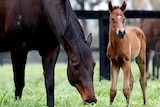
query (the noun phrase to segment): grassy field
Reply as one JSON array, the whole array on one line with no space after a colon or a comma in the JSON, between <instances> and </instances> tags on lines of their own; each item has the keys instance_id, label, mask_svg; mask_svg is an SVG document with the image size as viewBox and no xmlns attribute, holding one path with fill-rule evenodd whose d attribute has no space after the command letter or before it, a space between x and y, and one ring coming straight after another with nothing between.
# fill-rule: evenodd
<instances>
[{"instance_id":1,"label":"grassy field","mask_svg":"<svg viewBox=\"0 0 160 107\"><path fill-rule=\"evenodd\" d=\"M117 87L117 94L114 102L112 106L109 105L109 91L111 83L111 81L104 80L100 81L99 80L99 64L96 65L95 70L94 79L95 93L98 101L97 104L91 105L84 105L82 104L82 100L80 95L75 88L70 85L67 79L66 70L66 65L64 64L59 63L56 65L55 80L55 107L125 107L126 105L126 101L122 91L123 81L123 76L122 72L120 73L118 82ZM0 67L0 107L46 107L46 98L44 82L43 73L41 64L27 64L26 69L25 87L23 91L22 100L18 101L14 101L14 86L12 69L10 65L5 65ZM135 79L134 86L131 96L130 101L130 106L133 107L160 107L160 80L154 80L154 81L150 79L148 80L147 93L147 106L143 106L143 102L141 89L139 83L139 72L136 64L134 62L132 65L132 71Z\"/></svg>"}]
</instances>

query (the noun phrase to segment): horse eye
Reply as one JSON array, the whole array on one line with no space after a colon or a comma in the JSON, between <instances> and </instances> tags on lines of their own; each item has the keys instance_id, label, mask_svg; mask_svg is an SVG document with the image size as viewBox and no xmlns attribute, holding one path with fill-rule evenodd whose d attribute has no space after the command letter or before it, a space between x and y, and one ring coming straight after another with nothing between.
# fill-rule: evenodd
<instances>
[{"instance_id":1,"label":"horse eye","mask_svg":"<svg viewBox=\"0 0 160 107\"><path fill-rule=\"evenodd\" d=\"M77 70L78 68L79 70L79 65L76 65L72 67Z\"/></svg>"},{"instance_id":2,"label":"horse eye","mask_svg":"<svg viewBox=\"0 0 160 107\"><path fill-rule=\"evenodd\" d=\"M115 19L113 18L111 18L112 23L116 22L115 21Z\"/></svg>"}]
</instances>

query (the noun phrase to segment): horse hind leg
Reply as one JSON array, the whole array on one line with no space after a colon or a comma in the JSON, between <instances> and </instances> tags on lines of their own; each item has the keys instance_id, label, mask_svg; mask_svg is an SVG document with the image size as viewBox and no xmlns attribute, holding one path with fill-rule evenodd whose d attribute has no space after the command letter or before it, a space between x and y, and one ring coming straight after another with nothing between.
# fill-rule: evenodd
<instances>
[{"instance_id":1,"label":"horse hind leg","mask_svg":"<svg viewBox=\"0 0 160 107\"><path fill-rule=\"evenodd\" d=\"M28 51L26 51L22 49L16 49L12 51L11 52L11 58L13 70L14 77L15 89L15 100L21 99L22 94L22 90L23 90L25 84L24 79L25 74L24 72L26 61Z\"/></svg>"},{"instance_id":2,"label":"horse hind leg","mask_svg":"<svg viewBox=\"0 0 160 107\"><path fill-rule=\"evenodd\" d=\"M156 55L154 55L152 62L152 77L153 81L155 78L155 74L156 62Z\"/></svg>"},{"instance_id":3,"label":"horse hind leg","mask_svg":"<svg viewBox=\"0 0 160 107\"><path fill-rule=\"evenodd\" d=\"M143 97L143 101L145 105L146 103L146 92L147 82L146 73L146 69L145 62L146 64L145 59L145 55L144 57L140 57L136 58L136 62L138 65L140 72L140 79L139 79L142 91Z\"/></svg>"},{"instance_id":4,"label":"horse hind leg","mask_svg":"<svg viewBox=\"0 0 160 107\"><path fill-rule=\"evenodd\" d=\"M157 79L159 79L159 65L157 68Z\"/></svg>"},{"instance_id":5,"label":"horse hind leg","mask_svg":"<svg viewBox=\"0 0 160 107\"><path fill-rule=\"evenodd\" d=\"M146 50L146 76L148 80L151 76L151 74L149 72L149 64L151 52L150 51L150 47L149 49L147 45Z\"/></svg>"}]
</instances>

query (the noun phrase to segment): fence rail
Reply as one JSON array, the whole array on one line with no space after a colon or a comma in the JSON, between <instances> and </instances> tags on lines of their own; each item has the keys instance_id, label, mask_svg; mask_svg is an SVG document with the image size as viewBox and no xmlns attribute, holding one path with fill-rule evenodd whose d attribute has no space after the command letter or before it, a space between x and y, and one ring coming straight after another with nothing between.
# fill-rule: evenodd
<instances>
[{"instance_id":1,"label":"fence rail","mask_svg":"<svg viewBox=\"0 0 160 107\"><path fill-rule=\"evenodd\" d=\"M107 59L105 52L106 54L106 47L108 43L109 39L108 41L109 24L109 11L75 11L77 15L79 18L80 19L98 19L99 21L99 40L100 46L99 44L100 52L100 80L104 78L105 79L110 80L110 62L108 58ZM135 10L131 10L129 11L125 11L125 14L126 18L160 18L160 11L141 11Z\"/></svg>"},{"instance_id":2,"label":"fence rail","mask_svg":"<svg viewBox=\"0 0 160 107\"><path fill-rule=\"evenodd\" d=\"M109 12L107 11L75 11L79 19L92 19L99 20L99 44L100 48L99 46L100 64L100 80L104 78L105 79L110 80L110 62L108 58L107 59L105 52L106 54L106 48L108 41L109 24ZM125 14L126 18L160 18L160 11L143 11L133 10L129 10L131 11L126 11Z\"/></svg>"},{"instance_id":3,"label":"fence rail","mask_svg":"<svg viewBox=\"0 0 160 107\"><path fill-rule=\"evenodd\" d=\"M79 19L109 19L109 11L75 11ZM125 14L126 18L160 18L160 11L147 11L143 10L145 11L133 10L127 10L129 11L125 11Z\"/></svg>"}]
</instances>

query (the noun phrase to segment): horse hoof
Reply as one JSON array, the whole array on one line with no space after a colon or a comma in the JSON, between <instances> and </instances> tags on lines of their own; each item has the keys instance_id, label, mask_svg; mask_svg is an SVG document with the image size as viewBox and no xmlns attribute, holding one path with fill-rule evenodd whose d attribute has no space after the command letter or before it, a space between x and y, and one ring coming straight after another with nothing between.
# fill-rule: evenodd
<instances>
[{"instance_id":1,"label":"horse hoof","mask_svg":"<svg viewBox=\"0 0 160 107\"><path fill-rule=\"evenodd\" d=\"M149 79L151 78L151 74L148 72L146 72L146 78Z\"/></svg>"}]
</instances>

